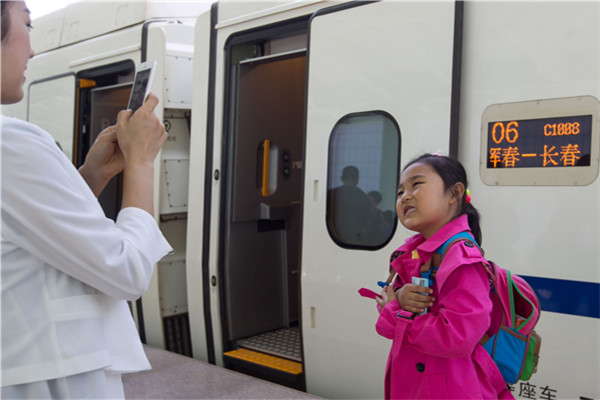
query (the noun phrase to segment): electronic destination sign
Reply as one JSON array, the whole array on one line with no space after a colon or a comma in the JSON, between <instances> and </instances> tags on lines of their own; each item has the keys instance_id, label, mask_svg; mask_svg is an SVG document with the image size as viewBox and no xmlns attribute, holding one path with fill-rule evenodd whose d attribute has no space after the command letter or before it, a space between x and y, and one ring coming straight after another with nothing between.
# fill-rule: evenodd
<instances>
[{"instance_id":1,"label":"electronic destination sign","mask_svg":"<svg viewBox=\"0 0 600 400\"><path fill-rule=\"evenodd\" d=\"M589 166L590 161L592 130L592 115L582 115L565 117L499 121L488 122L487 158L487 168L527 168L531 167L554 168Z\"/></svg>"},{"instance_id":2,"label":"electronic destination sign","mask_svg":"<svg viewBox=\"0 0 600 400\"><path fill-rule=\"evenodd\" d=\"M600 101L592 96L575 97L494 104L487 107L482 114L480 155L480 175L483 182L489 185L522 186L575 186L588 185L598 177L600 158Z\"/></svg>"}]
</instances>

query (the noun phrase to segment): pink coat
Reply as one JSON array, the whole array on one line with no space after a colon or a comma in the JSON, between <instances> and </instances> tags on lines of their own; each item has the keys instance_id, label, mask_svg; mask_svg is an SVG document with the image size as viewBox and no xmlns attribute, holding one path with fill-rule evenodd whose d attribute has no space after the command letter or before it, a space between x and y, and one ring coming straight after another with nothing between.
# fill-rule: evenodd
<instances>
[{"instance_id":1,"label":"pink coat","mask_svg":"<svg viewBox=\"0 0 600 400\"><path fill-rule=\"evenodd\" d=\"M492 359L479 343L489 326L492 305L489 295L489 281L485 269L479 264L483 259L478 249L461 242L449 248L439 269L433 286L435 302L427 314L409 319L401 317L399 303L393 300L382 310L376 324L376 329L379 334L393 341L387 364L385 382L385 398L436 399L514 399ZM427 262L437 248L456 233L469 230L467 217L463 215L451 221L427 240L420 233L408 239L398 250L406 252L392 262L392 266L398 273L397 286L411 283L412 276L418 276L421 264ZM420 259L412 259L412 252L416 248Z\"/></svg>"}]
</instances>

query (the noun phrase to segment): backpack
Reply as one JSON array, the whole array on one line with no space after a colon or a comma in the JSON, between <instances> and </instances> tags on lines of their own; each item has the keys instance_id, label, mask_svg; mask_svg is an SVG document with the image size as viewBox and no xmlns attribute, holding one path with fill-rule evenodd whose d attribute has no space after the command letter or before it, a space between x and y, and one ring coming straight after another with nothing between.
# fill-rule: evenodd
<instances>
[{"instance_id":1,"label":"backpack","mask_svg":"<svg viewBox=\"0 0 600 400\"><path fill-rule=\"evenodd\" d=\"M491 324L480 343L493 359L507 384L515 384L518 380L527 381L536 372L541 344L541 336L533 329L539 320L541 307L535 292L525 280L507 270L500 267L490 260L483 264L490 279L490 297L493 303ZM483 256L484 252L475 241L472 235L466 232L461 232L447 240L435 253L441 254L440 263L450 247L457 242L465 241L477 246Z\"/></svg>"}]
</instances>

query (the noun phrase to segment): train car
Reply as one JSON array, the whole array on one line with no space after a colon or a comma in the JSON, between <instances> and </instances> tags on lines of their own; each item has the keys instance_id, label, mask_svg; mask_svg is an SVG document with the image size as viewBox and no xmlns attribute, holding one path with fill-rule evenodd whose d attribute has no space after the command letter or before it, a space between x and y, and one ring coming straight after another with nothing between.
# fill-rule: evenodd
<instances>
[{"instance_id":1,"label":"train car","mask_svg":"<svg viewBox=\"0 0 600 400\"><path fill-rule=\"evenodd\" d=\"M412 233L395 223L394 209L399 167L423 152L441 151L459 158L469 173L473 201L483 215L483 246L489 258L527 278L536 289L544 310L537 330L544 336L540 365L532 380L511 386L515 396L525 398L599 398L598 226L600 185L598 180L599 136L599 3L453 2L306 2L248 3L220 1L196 28L196 41L205 40L207 44L196 48L196 60L206 59L204 69L195 69L193 109L207 110L206 118L192 120L188 229L188 300L194 355L240 370L277 375L249 365L262 362L245 355L249 349L300 361L307 391L328 398L381 398L389 342L375 334L376 306L356 294L359 287L377 288L376 281L386 278L390 254ZM338 221L349 213L335 204L333 193L340 185L347 165L359 170L358 187L365 193L379 192L377 210L386 223L360 235ZM575 124L587 125L585 136L574 135ZM300 343L295 353L278 341ZM565 148L580 150L575 160L568 157ZM519 149L523 155L513 164L510 153ZM501 163L491 156L506 153Z\"/></svg>"},{"instance_id":2,"label":"train car","mask_svg":"<svg viewBox=\"0 0 600 400\"><path fill-rule=\"evenodd\" d=\"M63 137L81 143L82 123L89 119L78 104L94 89L69 90L41 89L44 82L56 83L69 73L77 82L111 74L122 77L105 85L131 84L133 64L146 59L158 59L160 67L154 90L163 96L162 116L171 130L160 160L162 166L157 193L161 228L178 251L158 265L156 279L142 301L140 332L149 343L243 372L290 385L327 398L381 398L389 343L374 331L377 312L374 303L357 295L360 287L372 288L387 276L390 254L412 234L397 223L394 209L400 168L420 153L441 151L459 159L468 171L473 203L482 213L483 247L488 258L526 278L537 292L543 310L537 329L543 339L540 364L531 380L510 386L516 398L599 398L600 355L600 254L598 250L600 211L600 2L316 1L244 2L221 0L189 22L194 3L181 3L182 14L163 22L138 15L136 23L47 48L30 61L28 70L29 94L24 105L4 108L57 132L62 128L42 125L47 121L74 121L74 129ZM367 217L360 212L337 200L346 186L357 187L370 200ZM70 111L62 119L36 117L35 102L57 92L65 93L62 102L43 102L47 115ZM154 30L169 38L150 51ZM169 53L178 57L183 47L188 61L178 61L169 69ZM129 74L106 68L128 59ZM181 35L168 36L169 28L180 29ZM103 103L90 97L87 108ZM169 96L186 97L186 102L171 101ZM147 25L148 39L139 40ZM177 211L162 210L173 203ZM125 32L135 32L127 42Z\"/></svg>"}]
</instances>

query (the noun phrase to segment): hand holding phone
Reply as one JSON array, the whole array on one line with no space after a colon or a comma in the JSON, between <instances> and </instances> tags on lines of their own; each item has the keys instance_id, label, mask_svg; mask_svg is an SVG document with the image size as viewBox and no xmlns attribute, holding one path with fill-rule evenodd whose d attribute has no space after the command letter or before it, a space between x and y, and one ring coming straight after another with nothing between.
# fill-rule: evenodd
<instances>
[{"instance_id":1,"label":"hand holding phone","mask_svg":"<svg viewBox=\"0 0 600 400\"><path fill-rule=\"evenodd\" d=\"M419 286L425 287L429 287L429 280L425 278L417 277L412 276L412 283ZM427 313L427 308L425 308L424 312L417 314L418 315L423 315ZM420 293L427 296L430 294L423 292Z\"/></svg>"},{"instance_id":2,"label":"hand holding phone","mask_svg":"<svg viewBox=\"0 0 600 400\"><path fill-rule=\"evenodd\" d=\"M131 109L134 113L142 106L150 91L156 65L156 60L149 60L138 65L133 84L128 105L128 109Z\"/></svg>"}]
</instances>

